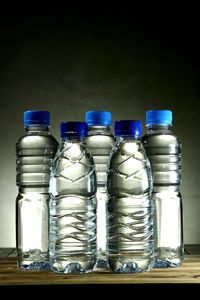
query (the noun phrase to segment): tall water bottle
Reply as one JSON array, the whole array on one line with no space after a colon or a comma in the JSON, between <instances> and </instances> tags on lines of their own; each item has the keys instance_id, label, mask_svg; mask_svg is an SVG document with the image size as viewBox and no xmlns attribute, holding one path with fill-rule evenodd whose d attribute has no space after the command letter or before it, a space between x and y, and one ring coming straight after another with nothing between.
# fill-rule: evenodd
<instances>
[{"instance_id":1,"label":"tall water bottle","mask_svg":"<svg viewBox=\"0 0 200 300\"><path fill-rule=\"evenodd\" d=\"M171 267L176 267L182 264L184 255L183 236L182 205L182 200L179 188L180 188L181 178L181 143L171 130L172 126L172 112L169 110L150 110L146 112L146 120L147 132L143 137L143 144L145 148L152 167L153 179L153 194L152 194L155 207L155 258L154 267L162 268Z\"/></svg>"},{"instance_id":2,"label":"tall water bottle","mask_svg":"<svg viewBox=\"0 0 200 300\"><path fill-rule=\"evenodd\" d=\"M49 268L48 251L48 206L50 197L48 192L50 175L50 168L57 149L58 144L54 137L49 133L50 115L48 111L33 110L24 112L24 119L25 133L19 140L16 145L16 170L17 174L16 179L16 183L20 189L16 201L16 232L17 256L18 266L23 269L44 269Z\"/></svg>"},{"instance_id":3,"label":"tall water bottle","mask_svg":"<svg viewBox=\"0 0 200 300\"><path fill-rule=\"evenodd\" d=\"M107 243L106 236L106 207L107 197L105 185L108 160L111 150L114 144L114 137L111 131L111 112L107 111L87 111L85 118L88 125L88 137L86 141L88 147L92 153L96 168L97 174L97 181L98 185L97 190L97 244L98 256L97 267L107 267L106 248Z\"/></svg>"},{"instance_id":4,"label":"tall water bottle","mask_svg":"<svg viewBox=\"0 0 200 300\"><path fill-rule=\"evenodd\" d=\"M92 271L96 261L96 191L97 187L95 166L91 155L85 144L85 139L87 135L87 123L83 122L62 122L60 126L61 137L62 139L52 167L50 186L51 197L50 204L50 264L53 271L61 273L86 273Z\"/></svg>"},{"instance_id":5,"label":"tall water bottle","mask_svg":"<svg viewBox=\"0 0 200 300\"><path fill-rule=\"evenodd\" d=\"M108 203L108 260L110 268L115 272L119 272L123 273L130 272L141 272L148 271L152 268L154 251L153 232L153 207L151 195L152 189L152 178L150 165L141 142L142 126L140 120L122 120L115 122L115 130L116 142L110 157L107 182L107 190L109 198Z\"/></svg>"}]
</instances>

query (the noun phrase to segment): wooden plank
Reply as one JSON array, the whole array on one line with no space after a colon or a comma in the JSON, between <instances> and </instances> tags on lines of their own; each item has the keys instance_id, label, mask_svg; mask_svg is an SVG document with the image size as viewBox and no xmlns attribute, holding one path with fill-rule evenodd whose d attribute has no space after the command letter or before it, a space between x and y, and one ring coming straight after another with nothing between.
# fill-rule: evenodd
<instances>
[{"instance_id":1,"label":"wooden plank","mask_svg":"<svg viewBox=\"0 0 200 300\"><path fill-rule=\"evenodd\" d=\"M6 258L0 260L0 285L45 285L72 284L125 284L129 283L133 284L144 283L200 283L200 255L187 255L182 266L177 268L161 269L154 269L149 272L142 273L138 274L121 274L113 273L108 270L97 270L93 273L78 275L59 274L49 271L23 271L18 269L16 262L16 258Z\"/></svg>"}]
</instances>

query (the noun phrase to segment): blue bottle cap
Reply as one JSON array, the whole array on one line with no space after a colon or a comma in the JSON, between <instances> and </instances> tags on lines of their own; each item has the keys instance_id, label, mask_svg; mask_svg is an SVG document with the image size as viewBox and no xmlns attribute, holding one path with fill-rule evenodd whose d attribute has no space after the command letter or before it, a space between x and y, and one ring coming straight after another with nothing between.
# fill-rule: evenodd
<instances>
[{"instance_id":1,"label":"blue bottle cap","mask_svg":"<svg viewBox=\"0 0 200 300\"><path fill-rule=\"evenodd\" d=\"M87 111L85 115L85 120L88 124L89 126L96 125L105 125L110 126L111 124L111 112L109 111Z\"/></svg>"},{"instance_id":2,"label":"blue bottle cap","mask_svg":"<svg viewBox=\"0 0 200 300\"><path fill-rule=\"evenodd\" d=\"M142 124L140 120L120 120L115 122L115 126L114 130L115 132L115 136L132 136L141 137L142 135Z\"/></svg>"},{"instance_id":3,"label":"blue bottle cap","mask_svg":"<svg viewBox=\"0 0 200 300\"><path fill-rule=\"evenodd\" d=\"M146 125L161 124L172 125L172 111L170 110L150 110L146 112Z\"/></svg>"},{"instance_id":4,"label":"blue bottle cap","mask_svg":"<svg viewBox=\"0 0 200 300\"><path fill-rule=\"evenodd\" d=\"M61 122L60 127L60 132L61 138L68 137L86 137L87 135L88 130L88 126L86 122Z\"/></svg>"},{"instance_id":5,"label":"blue bottle cap","mask_svg":"<svg viewBox=\"0 0 200 300\"><path fill-rule=\"evenodd\" d=\"M49 126L50 124L50 115L49 111L41 110L31 110L29 111L25 111L24 114L24 125L40 125L45 125Z\"/></svg>"}]
</instances>

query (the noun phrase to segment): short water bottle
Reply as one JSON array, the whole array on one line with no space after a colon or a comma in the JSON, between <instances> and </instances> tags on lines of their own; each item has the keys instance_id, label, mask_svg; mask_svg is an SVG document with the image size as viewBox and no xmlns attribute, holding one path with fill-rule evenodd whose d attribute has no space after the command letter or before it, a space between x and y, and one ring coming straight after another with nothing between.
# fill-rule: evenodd
<instances>
[{"instance_id":1,"label":"short water bottle","mask_svg":"<svg viewBox=\"0 0 200 300\"><path fill-rule=\"evenodd\" d=\"M93 157L96 168L97 174L97 248L98 254L97 267L107 267L106 249L107 245L106 236L106 207L107 197L105 185L108 160L111 150L114 144L114 137L111 131L111 112L107 111L87 111L86 114L86 121L88 125L88 136L86 140L87 145L91 152Z\"/></svg>"},{"instance_id":2,"label":"short water bottle","mask_svg":"<svg viewBox=\"0 0 200 300\"><path fill-rule=\"evenodd\" d=\"M96 260L96 206L96 191L97 187L95 167L92 156L86 146L85 141L88 129L86 122L62 122L60 126L61 138L62 140L54 160L51 173L50 186L51 197L50 202L50 262L51 268L54 272L63 273L76 274L87 273L93 270Z\"/></svg>"},{"instance_id":3,"label":"short water bottle","mask_svg":"<svg viewBox=\"0 0 200 300\"><path fill-rule=\"evenodd\" d=\"M155 256L154 267L162 268L171 267L176 267L182 264L184 255L183 236L182 204L182 200L180 191L181 175L181 143L171 130L172 126L172 112L169 110L150 110L146 112L146 119L147 133L144 135L142 140L152 167L153 181L153 195L152 193L155 209Z\"/></svg>"},{"instance_id":4,"label":"short water bottle","mask_svg":"<svg viewBox=\"0 0 200 300\"><path fill-rule=\"evenodd\" d=\"M150 165L141 142L142 126L140 120L123 120L115 122L115 130L116 142L110 157L107 182L108 202L108 260L111 271L125 273L132 272L134 273L148 271L152 268L154 251L153 230L153 207L151 194L152 192L152 177Z\"/></svg>"},{"instance_id":5,"label":"short water bottle","mask_svg":"<svg viewBox=\"0 0 200 300\"><path fill-rule=\"evenodd\" d=\"M50 115L48 111L37 111L33 110L24 112L24 119L25 133L19 140L16 145L16 170L17 174L16 179L16 183L20 189L16 201L16 232L17 256L18 266L23 269L49 269L48 250L48 218L49 190L50 169L56 152L58 144L54 137L49 133Z\"/></svg>"}]
</instances>

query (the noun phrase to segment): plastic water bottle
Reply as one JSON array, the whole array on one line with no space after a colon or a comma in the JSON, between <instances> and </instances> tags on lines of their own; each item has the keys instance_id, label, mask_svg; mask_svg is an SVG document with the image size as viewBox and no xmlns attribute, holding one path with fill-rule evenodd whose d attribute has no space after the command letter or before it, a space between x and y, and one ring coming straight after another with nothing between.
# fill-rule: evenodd
<instances>
[{"instance_id":1,"label":"plastic water bottle","mask_svg":"<svg viewBox=\"0 0 200 300\"><path fill-rule=\"evenodd\" d=\"M106 180L106 176L108 160L111 150L114 144L114 137L111 131L111 112L107 111L87 111L85 118L88 125L88 137L86 140L87 145L91 152L95 163L97 174L97 181L98 185L97 190L97 246L98 254L97 267L106 267L107 265L106 250L107 246L106 233L106 208L107 196L105 184Z\"/></svg>"},{"instance_id":2,"label":"plastic water bottle","mask_svg":"<svg viewBox=\"0 0 200 300\"><path fill-rule=\"evenodd\" d=\"M85 139L87 135L87 123L83 122L62 122L60 128L62 141L61 142L53 164L50 182L50 190L51 194L50 207L50 262L51 268L54 272L65 273L86 273L92 271L96 261L96 191L97 187L95 166L91 155L85 144Z\"/></svg>"},{"instance_id":3,"label":"plastic water bottle","mask_svg":"<svg viewBox=\"0 0 200 300\"><path fill-rule=\"evenodd\" d=\"M16 231L17 253L18 266L23 269L44 269L49 268L48 251L48 206L50 197L48 192L50 175L50 168L57 149L58 144L54 137L49 133L50 115L48 111L33 110L24 112L24 119L25 133L19 140L16 145L16 172L17 170L16 183L19 187L19 191L16 202Z\"/></svg>"},{"instance_id":4,"label":"plastic water bottle","mask_svg":"<svg viewBox=\"0 0 200 300\"><path fill-rule=\"evenodd\" d=\"M181 178L181 145L179 139L171 132L172 122L172 112L169 110L151 110L146 112L146 120L147 132L143 137L143 144L145 148L152 167L153 179L153 195L152 193L155 209L155 258L154 267L162 268L171 267L176 267L182 264L184 255L183 236L182 205L182 200L179 188L180 188Z\"/></svg>"},{"instance_id":5,"label":"plastic water bottle","mask_svg":"<svg viewBox=\"0 0 200 300\"><path fill-rule=\"evenodd\" d=\"M130 272L141 272L148 271L152 268L154 251L153 232L153 208L151 195L152 189L152 178L150 165L141 142L142 126L140 120L122 120L115 122L115 130L116 142L110 157L107 182L107 189L109 197L108 204L108 260L110 268L115 272L119 272L123 273Z\"/></svg>"}]
</instances>

